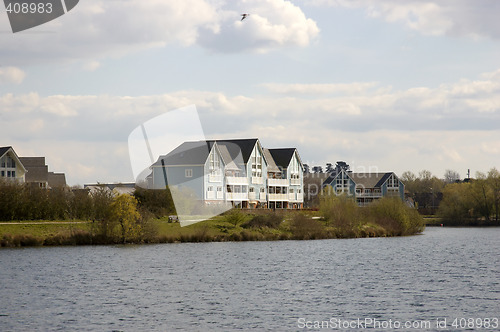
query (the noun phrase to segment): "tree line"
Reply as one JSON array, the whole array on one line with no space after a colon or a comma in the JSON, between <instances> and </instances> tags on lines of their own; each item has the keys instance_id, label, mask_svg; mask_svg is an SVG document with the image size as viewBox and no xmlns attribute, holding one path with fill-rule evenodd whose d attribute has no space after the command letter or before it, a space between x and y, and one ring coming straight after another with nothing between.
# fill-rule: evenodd
<instances>
[{"instance_id":1,"label":"tree line","mask_svg":"<svg viewBox=\"0 0 500 332\"><path fill-rule=\"evenodd\" d=\"M468 221L487 224L494 220L498 223L500 215L500 172L495 168L491 168L487 173L477 172L475 178L469 178L461 179L458 173L451 170L447 170L444 175L444 179L439 179L430 172L426 170L419 172L418 176L409 171L405 172L401 175L401 179L409 196L417 203L417 207L422 211L433 211L445 221L449 223L460 224L464 224Z\"/></svg>"}]
</instances>

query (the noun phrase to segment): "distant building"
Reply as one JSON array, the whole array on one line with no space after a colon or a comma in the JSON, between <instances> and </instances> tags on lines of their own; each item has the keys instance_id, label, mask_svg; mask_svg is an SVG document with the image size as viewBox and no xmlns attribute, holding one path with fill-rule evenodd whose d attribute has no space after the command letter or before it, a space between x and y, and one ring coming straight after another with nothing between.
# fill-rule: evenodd
<instances>
[{"instance_id":1,"label":"distant building","mask_svg":"<svg viewBox=\"0 0 500 332\"><path fill-rule=\"evenodd\" d=\"M48 171L48 167L45 162L45 157L19 157L20 161L22 162L25 167L27 171L25 179L25 182L41 188L62 188L66 187L66 181L64 173L56 173Z\"/></svg>"},{"instance_id":2,"label":"distant building","mask_svg":"<svg viewBox=\"0 0 500 332\"><path fill-rule=\"evenodd\" d=\"M383 197L398 197L404 201L404 185L393 172L379 173L354 173L343 169L339 171L331 173L324 181L322 187L327 189L331 193L338 195L354 196L359 207L368 205L374 201Z\"/></svg>"},{"instance_id":3,"label":"distant building","mask_svg":"<svg viewBox=\"0 0 500 332\"><path fill-rule=\"evenodd\" d=\"M0 178L12 181L16 181L21 183L25 182L26 169L20 159L17 155L14 150L10 145L5 147L0 147Z\"/></svg>"}]
</instances>

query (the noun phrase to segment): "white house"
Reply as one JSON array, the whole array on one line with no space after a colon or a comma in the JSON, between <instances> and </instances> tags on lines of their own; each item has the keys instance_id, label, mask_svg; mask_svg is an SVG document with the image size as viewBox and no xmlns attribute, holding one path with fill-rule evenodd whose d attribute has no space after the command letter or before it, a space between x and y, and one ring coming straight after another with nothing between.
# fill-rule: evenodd
<instances>
[{"instance_id":1,"label":"white house","mask_svg":"<svg viewBox=\"0 0 500 332\"><path fill-rule=\"evenodd\" d=\"M25 180L26 168L25 168L17 155L14 150L10 145L6 147L0 147L0 178L12 181L17 181L24 184Z\"/></svg>"}]
</instances>

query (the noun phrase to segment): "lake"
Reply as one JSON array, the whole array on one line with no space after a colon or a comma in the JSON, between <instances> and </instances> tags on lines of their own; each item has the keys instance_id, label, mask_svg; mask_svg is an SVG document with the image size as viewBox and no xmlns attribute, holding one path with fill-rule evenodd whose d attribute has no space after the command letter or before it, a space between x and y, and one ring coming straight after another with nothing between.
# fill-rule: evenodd
<instances>
[{"instance_id":1,"label":"lake","mask_svg":"<svg viewBox=\"0 0 500 332\"><path fill-rule=\"evenodd\" d=\"M261 330L314 330L322 327L330 330L395 329L439 331L473 329L500 330L500 228L435 228L426 228L424 234L408 237L300 241L200 243L112 246L44 247L0 250L0 331L64 330L93 331L159 331L182 330L196 331Z\"/></svg>"}]
</instances>

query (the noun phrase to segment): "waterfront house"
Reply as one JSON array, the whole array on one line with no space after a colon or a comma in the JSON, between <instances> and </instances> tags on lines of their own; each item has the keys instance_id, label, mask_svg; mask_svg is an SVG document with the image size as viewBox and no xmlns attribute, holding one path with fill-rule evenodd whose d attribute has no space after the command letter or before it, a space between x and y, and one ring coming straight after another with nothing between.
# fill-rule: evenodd
<instances>
[{"instance_id":1,"label":"waterfront house","mask_svg":"<svg viewBox=\"0 0 500 332\"><path fill-rule=\"evenodd\" d=\"M356 201L359 206L365 206L378 199L385 197L398 197L404 201L404 185L393 172L377 173L354 173L343 169L332 173L324 180L322 187L327 189L327 194L343 195L342 194L355 197Z\"/></svg>"},{"instance_id":2,"label":"waterfront house","mask_svg":"<svg viewBox=\"0 0 500 332\"><path fill-rule=\"evenodd\" d=\"M14 150L10 145L5 147L0 147L0 178L5 179L11 181L16 181L21 183L25 182L26 169Z\"/></svg>"},{"instance_id":3,"label":"waterfront house","mask_svg":"<svg viewBox=\"0 0 500 332\"><path fill-rule=\"evenodd\" d=\"M269 207L278 208L300 207L303 201L302 192L302 175L303 167L296 149L287 149L293 152L286 158L280 159L281 170L274 159L271 151L264 149L257 138L249 139L214 140L191 142L185 142L166 155L160 157L151 167L152 172L147 179L149 188L160 189L170 186L181 187L190 191L195 195L197 200L203 201L205 205L224 203L229 203L233 206L245 208L264 208ZM288 196L288 190L292 185L294 197ZM281 156L281 151L275 151L276 156ZM274 194L279 186L279 197ZM279 184L274 180L283 180Z\"/></svg>"}]
</instances>

